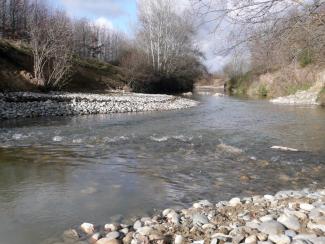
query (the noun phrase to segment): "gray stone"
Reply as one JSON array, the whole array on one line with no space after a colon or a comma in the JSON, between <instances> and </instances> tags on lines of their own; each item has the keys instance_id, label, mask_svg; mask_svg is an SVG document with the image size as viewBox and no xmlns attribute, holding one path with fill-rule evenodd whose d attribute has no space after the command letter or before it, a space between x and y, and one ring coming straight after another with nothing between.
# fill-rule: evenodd
<instances>
[{"instance_id":1,"label":"gray stone","mask_svg":"<svg viewBox=\"0 0 325 244\"><path fill-rule=\"evenodd\" d=\"M211 207L213 206L213 204L207 200L202 200L198 202L193 204L193 207L196 208Z\"/></svg>"},{"instance_id":2,"label":"gray stone","mask_svg":"<svg viewBox=\"0 0 325 244\"><path fill-rule=\"evenodd\" d=\"M282 214L277 220L278 222L282 224L289 229L291 229L297 231L300 229L300 224L298 218L292 215Z\"/></svg>"},{"instance_id":3,"label":"gray stone","mask_svg":"<svg viewBox=\"0 0 325 244\"><path fill-rule=\"evenodd\" d=\"M112 231L114 232L110 232L106 235L106 239L110 240L114 239L118 239L120 237L120 233L117 231Z\"/></svg>"},{"instance_id":4,"label":"gray stone","mask_svg":"<svg viewBox=\"0 0 325 244\"><path fill-rule=\"evenodd\" d=\"M287 230L285 231L285 235L286 235L292 238L295 236L296 236L296 232L292 230Z\"/></svg>"},{"instance_id":5,"label":"gray stone","mask_svg":"<svg viewBox=\"0 0 325 244\"><path fill-rule=\"evenodd\" d=\"M176 235L175 237L174 244L184 244L184 240L183 236L179 235Z\"/></svg>"},{"instance_id":6,"label":"gray stone","mask_svg":"<svg viewBox=\"0 0 325 244\"><path fill-rule=\"evenodd\" d=\"M143 225L141 221L139 220L138 220L134 223L133 228L136 230L142 227Z\"/></svg>"},{"instance_id":7,"label":"gray stone","mask_svg":"<svg viewBox=\"0 0 325 244\"><path fill-rule=\"evenodd\" d=\"M269 235L268 239L273 242L277 244L290 244L291 241L289 237L285 235L281 234L277 235L272 234L270 235Z\"/></svg>"},{"instance_id":8,"label":"gray stone","mask_svg":"<svg viewBox=\"0 0 325 244\"><path fill-rule=\"evenodd\" d=\"M261 217L258 219L262 222L265 222L274 220L273 216L271 215L266 215Z\"/></svg>"},{"instance_id":9,"label":"gray stone","mask_svg":"<svg viewBox=\"0 0 325 244\"><path fill-rule=\"evenodd\" d=\"M151 234L153 230L154 229L148 226L143 226L145 227L141 227L137 229L137 233L138 233L142 235L146 236Z\"/></svg>"},{"instance_id":10,"label":"gray stone","mask_svg":"<svg viewBox=\"0 0 325 244\"><path fill-rule=\"evenodd\" d=\"M77 241L79 238L79 236L76 230L72 229L71 229L64 231L64 232L62 236L62 239L67 243L71 243Z\"/></svg>"},{"instance_id":11,"label":"gray stone","mask_svg":"<svg viewBox=\"0 0 325 244\"><path fill-rule=\"evenodd\" d=\"M283 225L276 221L266 221L268 222L264 222L259 225L258 230L266 234L270 234L268 235L275 234L273 235L281 234L283 233L285 229Z\"/></svg>"},{"instance_id":12,"label":"gray stone","mask_svg":"<svg viewBox=\"0 0 325 244\"><path fill-rule=\"evenodd\" d=\"M229 205L231 206L235 206L241 203L240 198L233 198L229 201Z\"/></svg>"},{"instance_id":13,"label":"gray stone","mask_svg":"<svg viewBox=\"0 0 325 244\"><path fill-rule=\"evenodd\" d=\"M199 213L195 214L194 214L192 218L193 224L195 226L201 226L208 223L209 222L207 217L205 215L201 214L197 214Z\"/></svg>"},{"instance_id":14,"label":"gray stone","mask_svg":"<svg viewBox=\"0 0 325 244\"><path fill-rule=\"evenodd\" d=\"M257 239L256 235L252 235L248 236L245 240L245 243L250 244L256 244L257 240Z\"/></svg>"}]
</instances>

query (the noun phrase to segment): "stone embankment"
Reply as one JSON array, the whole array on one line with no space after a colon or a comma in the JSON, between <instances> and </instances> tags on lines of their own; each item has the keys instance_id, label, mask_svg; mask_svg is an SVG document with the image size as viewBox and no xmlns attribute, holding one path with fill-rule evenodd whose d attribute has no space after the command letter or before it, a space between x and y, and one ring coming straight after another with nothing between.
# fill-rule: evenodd
<instances>
[{"instance_id":1,"label":"stone embankment","mask_svg":"<svg viewBox=\"0 0 325 244\"><path fill-rule=\"evenodd\" d=\"M0 93L0 119L26 118L30 117L51 116L62 116L81 115L98 114L117 113L134 112L157 111L181 109L196 106L197 102L192 100L173 96L165 95L132 94L134 93L101 95L97 94L50 93L50 94L17 92L15 93Z\"/></svg>"},{"instance_id":2,"label":"stone embankment","mask_svg":"<svg viewBox=\"0 0 325 244\"><path fill-rule=\"evenodd\" d=\"M205 200L194 203L191 208L179 210L167 209L152 217L143 217L129 224L111 223L97 226L90 223L84 223L77 228L68 230L63 233L62 240L57 243L100 244L114 244L167 243L183 244L187 243L200 244L240 243L253 244L325 244L325 189L314 191L306 189L301 191L281 191L274 195L257 196L242 198L235 198L215 204Z\"/></svg>"}]
</instances>

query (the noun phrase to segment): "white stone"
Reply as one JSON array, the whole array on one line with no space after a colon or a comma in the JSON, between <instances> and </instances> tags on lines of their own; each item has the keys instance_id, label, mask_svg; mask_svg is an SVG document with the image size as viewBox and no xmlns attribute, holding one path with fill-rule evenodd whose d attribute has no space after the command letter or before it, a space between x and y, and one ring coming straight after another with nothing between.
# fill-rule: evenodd
<instances>
[{"instance_id":1,"label":"white stone","mask_svg":"<svg viewBox=\"0 0 325 244\"><path fill-rule=\"evenodd\" d=\"M258 219L262 222L265 222L274 220L273 216L271 215L266 215L261 217Z\"/></svg>"},{"instance_id":2,"label":"white stone","mask_svg":"<svg viewBox=\"0 0 325 244\"><path fill-rule=\"evenodd\" d=\"M256 235L252 235L248 236L245 240L245 243L250 244L256 244L257 240L257 239Z\"/></svg>"},{"instance_id":3,"label":"white stone","mask_svg":"<svg viewBox=\"0 0 325 244\"><path fill-rule=\"evenodd\" d=\"M90 223L83 223L80 227L84 233L85 232L87 234L93 234L94 232L94 225Z\"/></svg>"},{"instance_id":4,"label":"white stone","mask_svg":"<svg viewBox=\"0 0 325 244\"><path fill-rule=\"evenodd\" d=\"M300 208L306 211L310 211L315 208L314 207L314 206L310 204L305 203L301 203L300 206Z\"/></svg>"},{"instance_id":5,"label":"white stone","mask_svg":"<svg viewBox=\"0 0 325 244\"><path fill-rule=\"evenodd\" d=\"M291 241L289 237L285 235L281 234L279 235L269 235L268 239L277 244L290 244Z\"/></svg>"},{"instance_id":6,"label":"white stone","mask_svg":"<svg viewBox=\"0 0 325 244\"><path fill-rule=\"evenodd\" d=\"M233 198L229 201L229 205L231 206L235 206L241 203L240 198Z\"/></svg>"},{"instance_id":7,"label":"white stone","mask_svg":"<svg viewBox=\"0 0 325 244\"><path fill-rule=\"evenodd\" d=\"M291 229L297 231L299 230L301 225L300 224L298 218L292 215L282 214L277 220L277 221L285 226L289 229Z\"/></svg>"},{"instance_id":8,"label":"white stone","mask_svg":"<svg viewBox=\"0 0 325 244\"><path fill-rule=\"evenodd\" d=\"M175 237L174 244L184 244L184 240L183 236L179 235L176 235Z\"/></svg>"},{"instance_id":9,"label":"white stone","mask_svg":"<svg viewBox=\"0 0 325 244\"><path fill-rule=\"evenodd\" d=\"M270 234L276 235L281 234L283 233L285 229L283 225L276 221L266 221L268 222L264 222L259 225L258 230L266 234L272 235Z\"/></svg>"}]
</instances>

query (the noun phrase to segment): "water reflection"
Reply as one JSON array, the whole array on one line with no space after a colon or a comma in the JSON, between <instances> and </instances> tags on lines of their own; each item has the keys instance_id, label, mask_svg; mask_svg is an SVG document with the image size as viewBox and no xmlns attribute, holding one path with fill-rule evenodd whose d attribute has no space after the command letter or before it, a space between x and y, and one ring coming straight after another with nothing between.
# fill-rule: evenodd
<instances>
[{"instance_id":1,"label":"water reflection","mask_svg":"<svg viewBox=\"0 0 325 244\"><path fill-rule=\"evenodd\" d=\"M9 220L0 222L0 235L4 243L12 244L25 243L37 243L51 236L58 237L64 229L84 221L103 223L112 219L129 218L169 206L186 206L195 200L206 198L212 201L224 200L236 195L242 196L276 191L282 189L297 189L308 186L315 187L325 187L324 167L325 155L325 110L274 105L258 101L240 100L225 98L206 97L199 107L187 110L158 113L86 116L82 117L33 119L2 123L0 134L0 219ZM300 149L300 152L283 152L269 149L274 145L281 145Z\"/></svg>"}]
</instances>

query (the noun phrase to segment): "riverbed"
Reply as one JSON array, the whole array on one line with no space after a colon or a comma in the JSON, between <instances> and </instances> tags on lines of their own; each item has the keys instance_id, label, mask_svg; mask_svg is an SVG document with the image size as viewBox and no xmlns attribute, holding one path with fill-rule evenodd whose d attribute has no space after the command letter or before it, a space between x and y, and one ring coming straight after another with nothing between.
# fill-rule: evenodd
<instances>
[{"instance_id":1,"label":"riverbed","mask_svg":"<svg viewBox=\"0 0 325 244\"><path fill-rule=\"evenodd\" d=\"M275 105L268 102L222 97L205 96L196 98L201 102L199 106L177 111L98 115L70 117L51 117L10 120L0 123L0 243L13 244L32 244L39 243L52 237L58 237L66 229L87 221L102 224L111 221L126 221L137 216L144 216L158 209L169 207L187 207L199 199L206 199L215 202L237 196L272 193L283 189L320 188L325 187L325 109L319 107ZM270 148L275 145L298 149L298 152L281 151Z\"/></svg>"}]
</instances>

